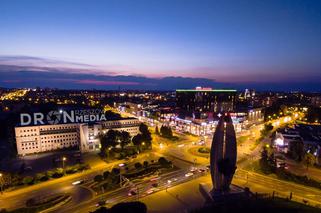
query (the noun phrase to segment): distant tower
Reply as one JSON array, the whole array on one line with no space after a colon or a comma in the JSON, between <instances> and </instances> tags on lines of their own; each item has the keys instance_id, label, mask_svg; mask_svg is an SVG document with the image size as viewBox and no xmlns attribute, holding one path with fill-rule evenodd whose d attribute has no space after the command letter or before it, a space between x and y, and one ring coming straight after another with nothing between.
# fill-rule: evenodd
<instances>
[{"instance_id":1,"label":"distant tower","mask_svg":"<svg viewBox=\"0 0 321 213\"><path fill-rule=\"evenodd\" d=\"M213 139L211 148L210 157L211 174L213 186L213 191L214 195L217 194L223 194L229 191L231 182L236 169L237 150L236 143L236 136L233 124L230 115L223 115L220 119L216 128Z\"/></svg>"}]
</instances>

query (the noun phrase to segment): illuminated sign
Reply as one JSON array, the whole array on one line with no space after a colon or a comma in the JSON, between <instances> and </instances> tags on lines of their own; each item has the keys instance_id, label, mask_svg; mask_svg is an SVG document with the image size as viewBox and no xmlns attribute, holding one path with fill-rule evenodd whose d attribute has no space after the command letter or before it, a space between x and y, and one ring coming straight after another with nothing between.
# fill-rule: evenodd
<instances>
[{"instance_id":1,"label":"illuminated sign","mask_svg":"<svg viewBox=\"0 0 321 213\"><path fill-rule=\"evenodd\" d=\"M103 110L99 109L85 109L83 110L76 110L66 111L62 110L56 111L51 111L46 114L41 113L39 112L30 114L28 113L21 113L20 116L20 125L22 126L33 125L56 124L75 123L82 123L93 122L106 121L106 118L104 113Z\"/></svg>"}]
</instances>

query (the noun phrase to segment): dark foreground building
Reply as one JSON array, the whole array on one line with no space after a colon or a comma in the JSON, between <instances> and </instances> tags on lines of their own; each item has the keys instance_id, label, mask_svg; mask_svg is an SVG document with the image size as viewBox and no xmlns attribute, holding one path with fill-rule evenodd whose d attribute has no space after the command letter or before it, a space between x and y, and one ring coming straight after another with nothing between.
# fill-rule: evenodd
<instances>
[{"instance_id":1,"label":"dark foreground building","mask_svg":"<svg viewBox=\"0 0 321 213\"><path fill-rule=\"evenodd\" d=\"M234 111L235 103L236 90L226 89L220 89L204 88L198 87L194 89L176 89L176 106L179 111L179 117L183 118L187 117L200 118L206 118L215 116L219 113L226 112L230 112Z\"/></svg>"}]
</instances>

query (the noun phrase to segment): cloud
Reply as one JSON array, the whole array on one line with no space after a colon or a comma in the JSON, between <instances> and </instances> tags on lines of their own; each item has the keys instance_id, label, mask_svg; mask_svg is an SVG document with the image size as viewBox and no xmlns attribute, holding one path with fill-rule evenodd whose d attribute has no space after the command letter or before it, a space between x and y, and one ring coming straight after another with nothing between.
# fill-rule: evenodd
<instances>
[{"instance_id":1,"label":"cloud","mask_svg":"<svg viewBox=\"0 0 321 213\"><path fill-rule=\"evenodd\" d=\"M74 82L77 83L82 84L97 85L101 86L112 85L138 85L142 84L138 82L134 82L118 81L108 81L92 80L78 80Z\"/></svg>"},{"instance_id":2,"label":"cloud","mask_svg":"<svg viewBox=\"0 0 321 213\"><path fill-rule=\"evenodd\" d=\"M40 58L23 56L16 57L0 56L0 87L6 87L10 88L17 87L26 87L33 88L38 86L43 87L70 89L99 89L110 90L119 89L158 90L170 90L192 88L199 86L218 88L235 88L241 90L245 88L252 88L260 90L289 91L293 90L314 91L321 91L320 74L316 73L314 78L306 80L299 79L299 75L293 75L288 77L288 82L277 77L280 76L287 77L283 74L275 75L275 82L270 81L267 75L261 74L257 74L261 80L258 82L251 81L251 73L247 76L237 76L229 81L220 82L215 80L206 78L199 70L210 72L219 70L208 67L201 67L194 69L187 70L187 74L193 74L192 77L186 77L174 76L152 78L141 75L120 75L112 70L108 71L98 69L94 66L88 68L85 64L80 68L69 66L44 66L39 62L47 61ZM41 64L28 65L21 63L13 63L18 59L37 61ZM11 60L12 65L7 62ZM219 75L225 75L224 72ZM176 72L173 71L168 74Z\"/></svg>"}]
</instances>

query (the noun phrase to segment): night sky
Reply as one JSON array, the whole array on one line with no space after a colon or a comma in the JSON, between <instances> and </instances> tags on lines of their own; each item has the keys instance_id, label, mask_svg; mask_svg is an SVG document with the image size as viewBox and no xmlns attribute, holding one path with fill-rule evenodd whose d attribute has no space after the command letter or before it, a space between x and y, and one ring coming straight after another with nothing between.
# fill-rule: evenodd
<instances>
[{"instance_id":1,"label":"night sky","mask_svg":"<svg viewBox=\"0 0 321 213\"><path fill-rule=\"evenodd\" d=\"M203 0L159 1L119 0L115 1L103 0L72 1L42 0L0 0L0 86L7 87L32 86L46 86L46 74L50 73L57 83L62 82L76 83L72 87L110 88L117 85L144 88L152 87L165 77L174 76L205 78L213 80L220 86L231 87L244 87L251 86L263 89L284 89L321 90L321 0L296 0L218 1L214 0L208 1ZM206 86L211 83L199 79L193 83L181 86L186 87L202 84ZM137 79L123 77L120 79L114 75L135 75ZM69 81L59 73L69 74ZM35 81L34 76L39 76L39 82Z\"/></svg>"}]
</instances>

